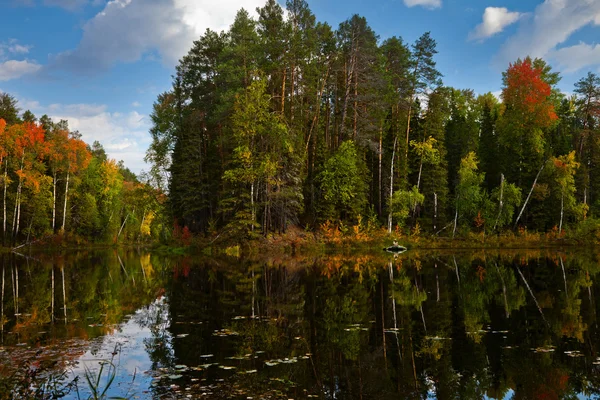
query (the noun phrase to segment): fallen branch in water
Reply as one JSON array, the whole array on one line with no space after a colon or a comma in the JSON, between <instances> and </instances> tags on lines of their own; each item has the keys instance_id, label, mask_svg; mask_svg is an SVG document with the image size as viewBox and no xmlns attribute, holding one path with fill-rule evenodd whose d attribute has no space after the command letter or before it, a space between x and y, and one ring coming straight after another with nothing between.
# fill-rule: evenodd
<instances>
[{"instance_id":1,"label":"fallen branch in water","mask_svg":"<svg viewBox=\"0 0 600 400\"><path fill-rule=\"evenodd\" d=\"M35 240L31 242L27 241L27 242L20 245L12 248L11 251L13 252L18 249L26 246L34 244L52 237L56 235L48 235L50 236L46 236L37 240Z\"/></svg>"}]
</instances>

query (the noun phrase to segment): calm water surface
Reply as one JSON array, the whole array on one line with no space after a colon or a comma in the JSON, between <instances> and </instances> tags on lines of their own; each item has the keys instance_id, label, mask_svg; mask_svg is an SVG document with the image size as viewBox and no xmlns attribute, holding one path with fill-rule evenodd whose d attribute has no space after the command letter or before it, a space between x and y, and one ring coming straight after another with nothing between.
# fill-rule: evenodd
<instances>
[{"instance_id":1,"label":"calm water surface","mask_svg":"<svg viewBox=\"0 0 600 400\"><path fill-rule=\"evenodd\" d=\"M167 257L132 251L79 252L60 256L37 254L3 256L1 267L1 299L0 398L20 398L55 394L70 398L88 398L94 388L109 395L135 398L296 399L312 398L349 399L419 398L424 399L536 399L599 398L600 389L600 345L597 297L600 267L598 254L579 251L459 252L407 252L397 257L378 252L370 254L338 254L245 260L221 257Z\"/></svg>"}]
</instances>

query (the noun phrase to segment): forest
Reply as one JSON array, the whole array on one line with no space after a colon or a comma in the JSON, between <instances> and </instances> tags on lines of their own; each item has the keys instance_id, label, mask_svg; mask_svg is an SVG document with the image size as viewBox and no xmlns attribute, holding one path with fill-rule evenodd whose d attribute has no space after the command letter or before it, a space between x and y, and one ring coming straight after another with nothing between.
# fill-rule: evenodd
<instances>
[{"instance_id":1,"label":"forest","mask_svg":"<svg viewBox=\"0 0 600 400\"><path fill-rule=\"evenodd\" d=\"M66 239L70 242L80 244L92 242L99 243L149 242L156 239L162 230L160 209L164 196L151 186L143 182L121 162L109 159L102 145L96 140L91 146L82 141L80 132L69 130L68 121L55 122L45 114L38 119L29 109L21 113L15 98L7 93L0 93L0 190L2 198L1 229L2 245L11 246L40 241L59 244Z\"/></svg>"},{"instance_id":2,"label":"forest","mask_svg":"<svg viewBox=\"0 0 600 400\"><path fill-rule=\"evenodd\" d=\"M206 31L180 61L173 76L172 89L158 96L152 112L152 143L146 154L154 187L168 194L168 210L175 222L195 233L225 232L233 237L248 238L284 232L291 226L314 230L325 224L376 224L389 230L417 228L422 231L451 237L473 231L491 233L520 229L563 235L567 229L584 226L595 231L600 210L600 128L600 77L590 72L576 83L571 96L563 93L556 87L562 77L543 59L517 59L503 71L501 96L444 86L442 73L436 69L436 42L427 31L412 44L395 35L382 41L363 17L353 15L336 29L317 20L304 0L287 0L285 10L274 0L268 0L254 19L242 8L227 32Z\"/></svg>"}]
</instances>

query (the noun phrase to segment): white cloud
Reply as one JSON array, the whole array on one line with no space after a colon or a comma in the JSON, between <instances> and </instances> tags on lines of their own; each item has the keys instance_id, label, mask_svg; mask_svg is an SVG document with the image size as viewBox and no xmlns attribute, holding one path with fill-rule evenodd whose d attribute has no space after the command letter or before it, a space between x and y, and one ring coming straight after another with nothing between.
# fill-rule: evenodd
<instances>
[{"instance_id":1,"label":"white cloud","mask_svg":"<svg viewBox=\"0 0 600 400\"><path fill-rule=\"evenodd\" d=\"M561 48L550 53L549 55L552 60L556 61L560 68L566 73L575 72L583 68L595 65L600 65L600 44L592 45L584 43L580 43L573 46Z\"/></svg>"},{"instance_id":2,"label":"white cloud","mask_svg":"<svg viewBox=\"0 0 600 400\"><path fill-rule=\"evenodd\" d=\"M408 7L420 6L431 9L440 8L442 5L442 0L404 0L404 4Z\"/></svg>"},{"instance_id":3,"label":"white cloud","mask_svg":"<svg viewBox=\"0 0 600 400\"><path fill-rule=\"evenodd\" d=\"M105 105L91 104L51 104L45 106L36 101L31 101L20 99L19 103L23 109L29 109L38 116L46 114L56 122L62 119L68 120L70 130L77 131L82 134L82 138L86 143L90 144L97 140L103 145L109 157L124 161L126 166L136 173L147 167L143 159L150 142L148 131L150 127L149 118L135 111L127 113L110 112Z\"/></svg>"},{"instance_id":4,"label":"white cloud","mask_svg":"<svg viewBox=\"0 0 600 400\"><path fill-rule=\"evenodd\" d=\"M29 53L29 50L34 46L28 45L20 45L16 39L9 39L8 42L0 42L0 57L3 57L5 53L18 54L25 54Z\"/></svg>"},{"instance_id":5,"label":"white cloud","mask_svg":"<svg viewBox=\"0 0 600 400\"><path fill-rule=\"evenodd\" d=\"M4 62L0 62L0 81L5 81L18 78L28 74L34 73L40 70L41 66L39 64L30 62L25 60L21 61L13 60L9 60Z\"/></svg>"},{"instance_id":6,"label":"white cloud","mask_svg":"<svg viewBox=\"0 0 600 400\"><path fill-rule=\"evenodd\" d=\"M264 0L221 0L217 2L210 0L112 0L106 4L103 10L83 26L83 36L77 48L60 54L53 61L53 68L68 69L89 73L108 68L118 62L134 62L139 60L145 55L156 51L164 64L172 67L188 51L194 41L208 28L218 31L228 28L232 22L238 9L244 7L250 12L254 12L255 8L263 5Z\"/></svg>"},{"instance_id":7,"label":"white cloud","mask_svg":"<svg viewBox=\"0 0 600 400\"><path fill-rule=\"evenodd\" d=\"M137 102L139 101L134 101L131 105L132 107L137 108L141 106L141 103Z\"/></svg>"},{"instance_id":8,"label":"white cloud","mask_svg":"<svg viewBox=\"0 0 600 400\"><path fill-rule=\"evenodd\" d=\"M526 56L537 57L546 57L557 49L559 45L563 43L576 31L587 25L600 22L600 1L594 0L546 0L535 8L532 18L522 23L518 32L505 43L496 59L503 69L510 62Z\"/></svg>"},{"instance_id":9,"label":"white cloud","mask_svg":"<svg viewBox=\"0 0 600 400\"><path fill-rule=\"evenodd\" d=\"M12 53L19 54L27 54L31 48L33 46L28 46L17 44L13 44L8 47L8 51Z\"/></svg>"},{"instance_id":10,"label":"white cloud","mask_svg":"<svg viewBox=\"0 0 600 400\"><path fill-rule=\"evenodd\" d=\"M487 7L484 12L482 23L476 26L474 30L469 35L469 40L479 40L481 41L503 31L504 28L518 21L522 16L524 15L518 12L510 12L507 8L501 7Z\"/></svg>"},{"instance_id":11,"label":"white cloud","mask_svg":"<svg viewBox=\"0 0 600 400\"><path fill-rule=\"evenodd\" d=\"M146 149L149 144L148 134L149 126L145 118L136 112L124 114L105 112L91 115L72 113L67 112L58 114L51 114L53 120L67 119L71 130L78 130L82 135L82 139L88 143L98 140L105 148L109 156L118 160L123 160L128 168L137 173L146 166L143 160Z\"/></svg>"}]
</instances>

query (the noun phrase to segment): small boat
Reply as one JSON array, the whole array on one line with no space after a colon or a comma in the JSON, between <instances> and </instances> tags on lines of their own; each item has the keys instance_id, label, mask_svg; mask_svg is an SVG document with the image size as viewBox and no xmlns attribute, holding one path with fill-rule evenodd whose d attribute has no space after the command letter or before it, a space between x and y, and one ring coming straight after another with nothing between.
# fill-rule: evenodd
<instances>
[{"instance_id":1,"label":"small boat","mask_svg":"<svg viewBox=\"0 0 600 400\"><path fill-rule=\"evenodd\" d=\"M405 247L394 243L393 245L388 247L384 248L385 251L392 253L398 254L406 251L408 249Z\"/></svg>"}]
</instances>

